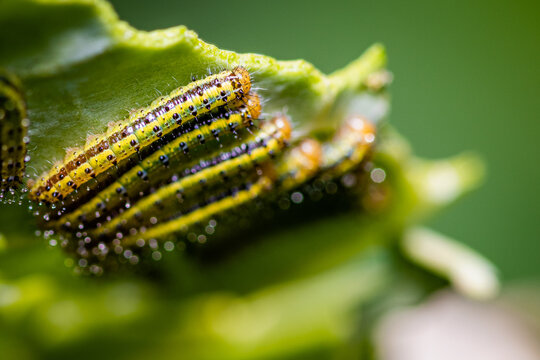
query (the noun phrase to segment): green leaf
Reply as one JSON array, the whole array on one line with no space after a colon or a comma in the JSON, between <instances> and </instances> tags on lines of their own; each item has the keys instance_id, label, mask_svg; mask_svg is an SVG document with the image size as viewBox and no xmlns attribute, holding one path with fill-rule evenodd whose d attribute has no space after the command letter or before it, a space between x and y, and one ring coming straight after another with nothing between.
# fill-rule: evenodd
<instances>
[{"instance_id":1,"label":"green leaf","mask_svg":"<svg viewBox=\"0 0 540 360\"><path fill-rule=\"evenodd\" d=\"M32 122L31 133L33 146L31 166L41 170L48 161L63 158L64 148L82 144L87 134L104 131L108 122L125 118L131 111L146 105L159 96L191 81L192 76L206 76L210 70L217 71L237 65L244 65L253 76L255 86L266 101L264 112L271 113L286 108L300 130L330 121L328 114L340 94L360 88L368 75L382 68L386 61L384 48L377 44L367 50L364 55L344 69L328 77L305 61L278 61L270 57L256 54L238 54L220 49L199 39L195 33L182 26L151 32L139 31L118 20L110 5L102 1L60 0L17 0L1 3L0 11L0 65L20 76L26 89L29 112Z\"/></svg>"}]
</instances>

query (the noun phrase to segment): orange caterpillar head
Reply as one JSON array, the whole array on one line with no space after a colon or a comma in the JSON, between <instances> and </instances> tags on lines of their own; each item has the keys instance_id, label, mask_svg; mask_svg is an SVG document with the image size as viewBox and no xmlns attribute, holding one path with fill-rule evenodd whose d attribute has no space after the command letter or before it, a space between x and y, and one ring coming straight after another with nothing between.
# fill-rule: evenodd
<instances>
[{"instance_id":1,"label":"orange caterpillar head","mask_svg":"<svg viewBox=\"0 0 540 360\"><path fill-rule=\"evenodd\" d=\"M232 72L235 77L237 77L241 85L241 89L244 94L248 94L251 89L251 79L249 73L244 67L240 66L234 68Z\"/></svg>"},{"instance_id":2,"label":"orange caterpillar head","mask_svg":"<svg viewBox=\"0 0 540 360\"><path fill-rule=\"evenodd\" d=\"M336 135L340 138L345 139L349 139L356 143L364 145L372 144L375 140L376 129L374 125L369 121L365 118L361 116L356 115L348 118L340 129Z\"/></svg>"},{"instance_id":3,"label":"orange caterpillar head","mask_svg":"<svg viewBox=\"0 0 540 360\"><path fill-rule=\"evenodd\" d=\"M281 134L282 139L286 141L290 139L292 131L292 126L289 119L284 115L279 115L275 117L270 121L275 125L277 131Z\"/></svg>"},{"instance_id":4,"label":"orange caterpillar head","mask_svg":"<svg viewBox=\"0 0 540 360\"><path fill-rule=\"evenodd\" d=\"M242 102L241 108L244 113L243 117L245 121L249 122L260 117L262 111L260 99L257 93L251 92L246 95Z\"/></svg>"},{"instance_id":5,"label":"orange caterpillar head","mask_svg":"<svg viewBox=\"0 0 540 360\"><path fill-rule=\"evenodd\" d=\"M320 167L322 160L322 147L320 143L313 139L309 138L304 140L298 145L291 150L290 157L297 167L309 174L314 174Z\"/></svg>"}]
</instances>

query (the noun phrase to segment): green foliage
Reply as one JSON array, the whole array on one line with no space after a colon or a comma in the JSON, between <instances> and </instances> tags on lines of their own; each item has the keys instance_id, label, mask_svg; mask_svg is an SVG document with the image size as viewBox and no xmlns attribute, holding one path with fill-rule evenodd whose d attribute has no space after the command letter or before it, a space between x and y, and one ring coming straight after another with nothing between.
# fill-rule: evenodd
<instances>
[{"instance_id":1,"label":"green foliage","mask_svg":"<svg viewBox=\"0 0 540 360\"><path fill-rule=\"evenodd\" d=\"M234 64L242 64L251 72L261 95L269 100L264 111L273 112L286 106L296 123L311 126L318 121L328 121L327 115L337 96L347 90L357 90L370 73L382 68L386 61L384 49L378 45L371 48L356 62L332 76L325 76L304 60L281 62L266 56L251 54L242 55L219 49L198 39L196 34L182 26L149 33L138 31L118 19L108 4L100 1L9 1L2 5L0 16L0 65L21 77L27 90L27 99L33 124L32 143L39 148L32 163L39 170L47 160L63 157L64 148L83 143L88 132L101 132L110 121L122 119L131 111L148 104L155 98L191 81L192 75L203 76L210 70L219 71Z\"/></svg>"},{"instance_id":2,"label":"green foliage","mask_svg":"<svg viewBox=\"0 0 540 360\"><path fill-rule=\"evenodd\" d=\"M178 252L169 254L148 274L122 274L97 280L72 276L60 251L33 238L31 219L20 209L0 208L8 246L0 246L0 346L8 358L33 358L73 356L92 359L105 351L113 358L141 358L238 359L299 357L316 353L324 357L338 350L357 354L360 348L361 317L374 303L394 295L397 283L408 301L415 301L441 283L438 279L413 267L402 258L396 245L406 227L454 199L478 182L478 163L473 157L465 156L432 164L412 157L406 143L390 129L382 129L382 144L375 160L387 170L387 181L393 193L391 205L381 213L329 215L325 220L262 233L247 246L216 263L199 263ZM205 43L183 26L149 33L138 31L119 21L109 5L101 1L79 0L13 0L0 3L0 66L16 74L22 80L31 120L31 166L36 173L46 168L52 160L62 158L66 147L82 144L87 134L103 131L108 122L121 119L131 111L199 76L240 63L249 69L266 103L264 109L267 114L287 108L294 122L296 135L333 128L344 112L361 107L384 116L387 98L368 93L363 85L368 75L384 68L386 60L383 46L375 45L344 69L326 77L305 60L284 62L256 54L236 54ZM440 173L452 175L452 183L443 189L445 196L428 179Z\"/></svg>"}]
</instances>

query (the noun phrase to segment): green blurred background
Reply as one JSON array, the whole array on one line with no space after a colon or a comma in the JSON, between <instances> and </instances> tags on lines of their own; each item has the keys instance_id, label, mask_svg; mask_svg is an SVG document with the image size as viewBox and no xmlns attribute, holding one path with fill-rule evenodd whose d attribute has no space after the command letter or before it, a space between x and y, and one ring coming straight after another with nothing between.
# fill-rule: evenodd
<instances>
[{"instance_id":1,"label":"green blurred background","mask_svg":"<svg viewBox=\"0 0 540 360\"><path fill-rule=\"evenodd\" d=\"M183 24L198 33L202 39L223 48L241 52L254 52L273 56L281 60L304 58L328 74L355 58L373 42L380 41L387 46L390 60L389 67L394 74L391 122L411 141L416 152L423 157L438 158L455 154L466 149L474 150L483 156L488 166L487 180L483 187L433 219L431 226L472 246L497 264L505 281L540 277L540 180L538 136L540 132L540 27L539 22L540 2L536 1L389 1L226 1L207 0L199 2L156 0L141 2L130 0L111 0L120 17L138 28L148 30Z\"/></svg>"}]
</instances>

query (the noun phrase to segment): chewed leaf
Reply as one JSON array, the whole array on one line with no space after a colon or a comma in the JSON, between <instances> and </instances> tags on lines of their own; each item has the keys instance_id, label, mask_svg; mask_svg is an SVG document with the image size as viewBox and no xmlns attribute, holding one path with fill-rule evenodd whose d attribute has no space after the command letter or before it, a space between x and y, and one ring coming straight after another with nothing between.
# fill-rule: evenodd
<instances>
[{"instance_id":1,"label":"chewed leaf","mask_svg":"<svg viewBox=\"0 0 540 360\"><path fill-rule=\"evenodd\" d=\"M333 105L343 93L352 93L365 86L377 87L377 76L369 77L384 67L386 59L383 46L375 45L347 67L329 76L324 75L312 65L304 61L278 61L270 57L254 54L240 54L220 49L199 39L195 33L182 26L150 32L139 31L119 20L110 5L102 1L72 0L22 0L27 3L21 6L21 1L7 0L0 5L0 66L20 76L27 91L28 109L32 124L31 132L34 152L31 165L38 170L44 169L49 161L61 159L67 146L81 145L88 133L101 133L106 127L107 123L124 118L131 112L148 104L157 97L190 82L192 77L201 78L209 74L240 65L248 69L256 87L265 102L264 112L268 113L286 110L291 117L296 129L304 130L333 121L330 115Z\"/></svg>"}]
</instances>

